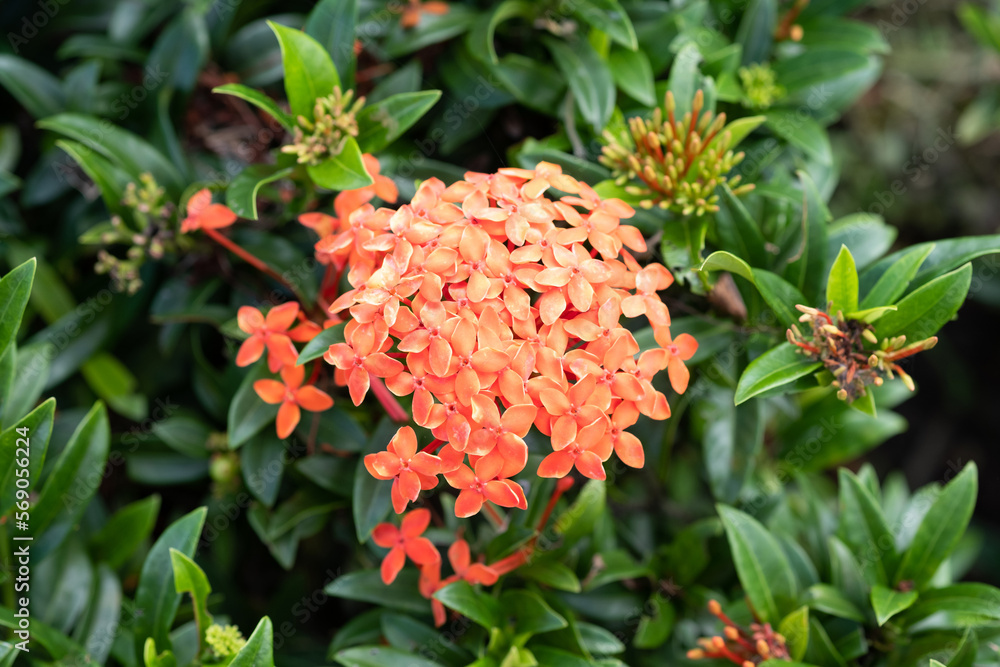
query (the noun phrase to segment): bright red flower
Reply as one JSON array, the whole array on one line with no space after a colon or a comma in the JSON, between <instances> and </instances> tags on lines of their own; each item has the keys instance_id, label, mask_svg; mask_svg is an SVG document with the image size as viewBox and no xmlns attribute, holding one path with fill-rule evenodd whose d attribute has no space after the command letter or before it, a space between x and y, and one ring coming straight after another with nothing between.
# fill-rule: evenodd
<instances>
[{"instance_id":1,"label":"bright red flower","mask_svg":"<svg viewBox=\"0 0 1000 667\"><path fill-rule=\"evenodd\" d=\"M380 523L373 530L372 539L379 546L390 550L383 560L381 566L381 576L384 583L388 585L393 582L405 563L407 556L417 565L424 566L440 561L440 555L436 547L426 538L421 536L428 526L431 516L428 509L417 509L404 516L399 528L389 523Z\"/></svg>"},{"instance_id":2,"label":"bright red flower","mask_svg":"<svg viewBox=\"0 0 1000 667\"><path fill-rule=\"evenodd\" d=\"M305 376L305 367L291 365L283 368L280 373L282 381L263 379L254 382L254 390L263 401L270 404L281 404L277 417L276 425L279 438L287 438L294 430L300 419L300 408L313 412L322 412L333 406L333 399L326 393L312 385L302 386Z\"/></svg>"}]
</instances>

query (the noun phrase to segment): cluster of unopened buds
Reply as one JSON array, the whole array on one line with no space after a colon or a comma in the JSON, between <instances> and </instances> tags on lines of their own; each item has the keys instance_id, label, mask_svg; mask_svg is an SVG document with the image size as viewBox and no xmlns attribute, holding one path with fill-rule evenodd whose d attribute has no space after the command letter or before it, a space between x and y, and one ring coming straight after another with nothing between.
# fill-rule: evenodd
<instances>
[{"instance_id":1,"label":"cluster of unopened buds","mask_svg":"<svg viewBox=\"0 0 1000 667\"><path fill-rule=\"evenodd\" d=\"M687 656L691 660L710 659L727 660L741 667L753 667L769 660L778 660L791 661L785 642L785 637L775 632L769 624L752 623L748 629L735 624L722 610L717 600L711 600L708 604L709 611L724 624L723 635L703 638L698 641L700 647L688 651Z\"/></svg>"},{"instance_id":2,"label":"cluster of unopened buds","mask_svg":"<svg viewBox=\"0 0 1000 667\"><path fill-rule=\"evenodd\" d=\"M624 185L626 193L642 198L639 205L645 208L659 207L682 214L699 216L718 210L716 188L725 182L738 195L753 189L753 184L739 185L741 176L726 177L745 155L730 150L731 135L726 129L725 113L716 116L710 111L703 112L704 94L700 89L694 96L691 110L678 120L675 115L676 104L672 92L666 92L664 108L655 108L651 121L638 116L629 119L627 132L617 134L606 129L600 162L612 170L617 184Z\"/></svg>"},{"instance_id":3,"label":"cluster of unopened buds","mask_svg":"<svg viewBox=\"0 0 1000 667\"><path fill-rule=\"evenodd\" d=\"M758 109L764 109L768 108L784 97L786 92L782 86L778 84L774 70L767 63L755 63L746 67L741 67L738 71L739 76L747 103L752 107Z\"/></svg>"},{"instance_id":4,"label":"cluster of unopened buds","mask_svg":"<svg viewBox=\"0 0 1000 667\"><path fill-rule=\"evenodd\" d=\"M838 398L849 402L866 395L868 386L881 386L886 379L892 379L897 375L910 391L916 389L912 379L898 363L905 358L922 351L930 349L938 342L935 336L907 345L905 335L879 339L872 324L844 318L842 313L838 313L836 318L825 312L808 306L796 305L801 314L799 321L809 326L805 335L796 324L787 330L787 340L798 348L801 353L816 361L821 361L834 378L831 383L837 390Z\"/></svg>"},{"instance_id":5,"label":"cluster of unopened buds","mask_svg":"<svg viewBox=\"0 0 1000 667\"><path fill-rule=\"evenodd\" d=\"M342 92L339 86L335 86L331 94L317 99L314 107L312 120L300 115L297 120L298 124L294 131L293 142L280 148L282 152L294 154L300 164L316 165L325 159L339 154L348 138L358 136L357 114L365 104L365 97L360 97L352 102L354 90Z\"/></svg>"}]
</instances>

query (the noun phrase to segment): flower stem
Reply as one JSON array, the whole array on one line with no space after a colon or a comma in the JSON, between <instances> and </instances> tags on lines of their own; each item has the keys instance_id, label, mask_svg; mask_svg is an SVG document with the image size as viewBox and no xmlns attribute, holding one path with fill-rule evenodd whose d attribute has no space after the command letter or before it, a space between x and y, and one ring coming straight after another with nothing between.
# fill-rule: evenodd
<instances>
[{"instance_id":1,"label":"flower stem","mask_svg":"<svg viewBox=\"0 0 1000 667\"><path fill-rule=\"evenodd\" d=\"M399 403L394 395L390 392L381 379L372 377L370 387L374 395L386 411L389 417L394 421L401 423L405 423L410 421L410 416Z\"/></svg>"},{"instance_id":2,"label":"flower stem","mask_svg":"<svg viewBox=\"0 0 1000 667\"><path fill-rule=\"evenodd\" d=\"M256 268L290 289L294 293L298 294L297 290L291 285L280 275L264 262L228 238L221 234L216 229L205 228L203 231L215 241Z\"/></svg>"}]
</instances>

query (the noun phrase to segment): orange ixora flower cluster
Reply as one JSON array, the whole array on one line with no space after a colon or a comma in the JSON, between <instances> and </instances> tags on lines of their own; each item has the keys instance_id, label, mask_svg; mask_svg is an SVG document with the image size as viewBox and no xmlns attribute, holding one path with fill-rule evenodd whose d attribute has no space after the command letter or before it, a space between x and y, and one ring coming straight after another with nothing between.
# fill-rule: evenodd
<instances>
[{"instance_id":1,"label":"orange ixora flower cluster","mask_svg":"<svg viewBox=\"0 0 1000 667\"><path fill-rule=\"evenodd\" d=\"M640 265L629 251L646 251L640 230L620 222L635 211L619 199L602 200L590 187L563 173L557 165L542 162L534 170L506 168L495 174L467 173L466 179L448 186L437 179L424 180L411 202L397 209L375 208L368 201L388 187L377 178L374 185L336 206L338 218L310 213L302 221L320 234L316 256L339 273L346 268L351 289L334 300L331 313L348 313L344 343L332 344L324 358L336 367L335 378L359 405L369 390L412 397L412 419L436 439L419 453L416 432L403 426L385 451L365 457L371 475L392 482L392 503L398 514L423 491L436 487L440 475L459 492L455 510L460 518L476 514L486 501L504 507L526 508L525 492L513 478L525 468L528 453L524 438L533 425L551 440L551 451L538 468L539 476L560 478L575 470L589 478L604 479L604 464L614 452L628 466L641 467L645 458L640 440L625 430L642 415L663 420L671 414L665 395L652 386L653 375L666 368L675 392L684 392L689 378L684 363L698 348L690 334L671 339L669 311L657 294L672 284L673 276L660 264ZM642 352L632 334L619 320L646 316L661 347ZM561 193L552 199L545 196L550 188Z\"/></svg>"}]
</instances>

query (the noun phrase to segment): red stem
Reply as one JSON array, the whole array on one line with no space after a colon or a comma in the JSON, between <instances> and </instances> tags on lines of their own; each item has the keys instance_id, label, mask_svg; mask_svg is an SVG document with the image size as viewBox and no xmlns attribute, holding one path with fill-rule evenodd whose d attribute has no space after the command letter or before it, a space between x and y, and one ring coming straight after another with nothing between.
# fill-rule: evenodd
<instances>
[{"instance_id":1,"label":"red stem","mask_svg":"<svg viewBox=\"0 0 1000 667\"><path fill-rule=\"evenodd\" d=\"M410 416L399 403L396 398L388 389L380 378L371 377L370 387L374 395L386 411L389 417L394 421L401 423L405 423L410 421Z\"/></svg>"},{"instance_id":2,"label":"red stem","mask_svg":"<svg viewBox=\"0 0 1000 667\"><path fill-rule=\"evenodd\" d=\"M427 452L433 454L442 446L447 443L440 439L434 439L431 443L422 449L422 451Z\"/></svg>"},{"instance_id":3,"label":"red stem","mask_svg":"<svg viewBox=\"0 0 1000 667\"><path fill-rule=\"evenodd\" d=\"M203 231L215 241L259 270L287 287L294 293L296 292L295 288L285 281L283 277L276 272L264 262L243 248L214 229L206 228Z\"/></svg>"}]
</instances>

